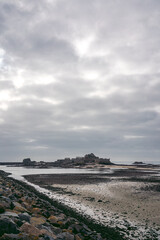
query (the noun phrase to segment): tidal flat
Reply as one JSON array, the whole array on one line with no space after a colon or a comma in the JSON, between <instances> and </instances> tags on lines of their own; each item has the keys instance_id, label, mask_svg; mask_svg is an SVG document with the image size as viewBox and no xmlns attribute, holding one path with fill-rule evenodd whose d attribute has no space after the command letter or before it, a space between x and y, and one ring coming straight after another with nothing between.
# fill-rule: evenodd
<instances>
[{"instance_id":1,"label":"tidal flat","mask_svg":"<svg viewBox=\"0 0 160 240\"><path fill-rule=\"evenodd\" d=\"M112 170L109 174L104 171L100 174L53 174L29 175L25 177L28 181L47 189L51 192L50 197L70 207L79 213L88 217L101 224L118 229L121 234L128 239L160 239L160 168L154 168L150 167L146 168L140 167L129 167L125 166L121 167L116 166L112 166Z\"/></svg>"}]
</instances>

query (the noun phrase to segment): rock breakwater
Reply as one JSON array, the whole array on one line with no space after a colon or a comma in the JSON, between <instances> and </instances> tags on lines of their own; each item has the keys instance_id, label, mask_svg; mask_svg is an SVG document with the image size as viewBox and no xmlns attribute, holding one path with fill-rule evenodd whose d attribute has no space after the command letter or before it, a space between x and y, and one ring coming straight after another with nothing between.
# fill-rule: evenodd
<instances>
[{"instance_id":1,"label":"rock breakwater","mask_svg":"<svg viewBox=\"0 0 160 240\"><path fill-rule=\"evenodd\" d=\"M120 235L114 231L107 234L114 236L109 238L103 236L108 233L103 227L99 226L99 230L103 234L98 233L98 226L90 223L89 226L79 219L75 218L74 214L71 213L71 211L62 207L58 209L58 203L52 201L42 194L37 192L30 186L28 186L23 183L11 178L4 172L0 170L0 239L3 240L15 239L22 240L38 240L36 239L45 240L87 240L122 239Z\"/></svg>"}]
</instances>

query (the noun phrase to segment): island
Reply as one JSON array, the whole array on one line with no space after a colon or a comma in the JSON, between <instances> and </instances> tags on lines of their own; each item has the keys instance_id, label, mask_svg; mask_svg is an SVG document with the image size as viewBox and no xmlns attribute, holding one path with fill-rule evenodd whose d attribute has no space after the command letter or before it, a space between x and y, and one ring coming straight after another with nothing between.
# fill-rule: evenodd
<instances>
[{"instance_id":1,"label":"island","mask_svg":"<svg viewBox=\"0 0 160 240\"><path fill-rule=\"evenodd\" d=\"M68 158L63 159L59 159L52 164L56 167L64 167L62 168L68 167L66 168L70 167L72 168L73 167L82 167L94 165L110 165L114 164L110 161L110 158L100 158L96 156L92 153L88 154L87 153L84 157Z\"/></svg>"},{"instance_id":2,"label":"island","mask_svg":"<svg viewBox=\"0 0 160 240\"><path fill-rule=\"evenodd\" d=\"M84 155L86 156L81 157L69 158L59 159L53 162L39 161L33 161L29 158L25 158L22 162L6 162L0 163L0 165L9 165L19 167L19 166L22 167L43 168L50 168L54 167L67 168L85 168L102 167L106 165L116 165L110 161L110 158L101 158L97 156L96 156L92 153L89 154Z\"/></svg>"}]
</instances>

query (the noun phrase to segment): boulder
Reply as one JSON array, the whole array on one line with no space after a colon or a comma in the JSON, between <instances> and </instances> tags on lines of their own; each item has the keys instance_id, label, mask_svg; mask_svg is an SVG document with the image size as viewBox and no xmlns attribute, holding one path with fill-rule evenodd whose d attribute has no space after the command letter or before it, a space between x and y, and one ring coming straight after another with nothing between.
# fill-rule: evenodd
<instances>
[{"instance_id":1,"label":"boulder","mask_svg":"<svg viewBox=\"0 0 160 240\"><path fill-rule=\"evenodd\" d=\"M0 186L0 196L2 196L4 192L4 191Z\"/></svg>"},{"instance_id":2,"label":"boulder","mask_svg":"<svg viewBox=\"0 0 160 240\"><path fill-rule=\"evenodd\" d=\"M47 239L47 235L49 239L50 237L54 239L56 238L56 235L55 235L49 231L48 231L44 229L42 229L41 232L42 235L46 236Z\"/></svg>"},{"instance_id":3,"label":"boulder","mask_svg":"<svg viewBox=\"0 0 160 240\"><path fill-rule=\"evenodd\" d=\"M38 239L41 240L57 240L57 238L54 238L50 236L46 235L45 235L41 238Z\"/></svg>"},{"instance_id":4,"label":"boulder","mask_svg":"<svg viewBox=\"0 0 160 240\"><path fill-rule=\"evenodd\" d=\"M32 211L32 213L36 214L40 214L41 213L41 209L39 208L33 208Z\"/></svg>"},{"instance_id":5,"label":"boulder","mask_svg":"<svg viewBox=\"0 0 160 240\"><path fill-rule=\"evenodd\" d=\"M41 235L41 231L37 228L28 223L24 223L20 228L20 232L21 231L32 236L39 237L37 236Z\"/></svg>"},{"instance_id":6,"label":"boulder","mask_svg":"<svg viewBox=\"0 0 160 240\"><path fill-rule=\"evenodd\" d=\"M22 213L18 214L18 215L21 221L25 221L30 223L30 218L31 218L29 214L27 213Z\"/></svg>"},{"instance_id":7,"label":"boulder","mask_svg":"<svg viewBox=\"0 0 160 240\"><path fill-rule=\"evenodd\" d=\"M74 233L78 233L82 231L83 230L83 226L79 224L73 224L67 229L71 229L73 232Z\"/></svg>"},{"instance_id":8,"label":"boulder","mask_svg":"<svg viewBox=\"0 0 160 240\"><path fill-rule=\"evenodd\" d=\"M0 204L2 206L6 209L11 209L10 204L10 203L4 200L2 200Z\"/></svg>"},{"instance_id":9,"label":"boulder","mask_svg":"<svg viewBox=\"0 0 160 240\"><path fill-rule=\"evenodd\" d=\"M43 217L31 217L30 221L31 225L36 226L44 224L46 221L47 220Z\"/></svg>"},{"instance_id":10,"label":"boulder","mask_svg":"<svg viewBox=\"0 0 160 240\"><path fill-rule=\"evenodd\" d=\"M11 211L7 211L1 215L4 217L10 217L13 218L11 217L15 218L19 218L18 214L10 210Z\"/></svg>"},{"instance_id":11,"label":"boulder","mask_svg":"<svg viewBox=\"0 0 160 240\"><path fill-rule=\"evenodd\" d=\"M20 234L4 234L0 239L3 240L35 240L35 239L34 235L33 237L27 234L23 233L18 233Z\"/></svg>"},{"instance_id":12,"label":"boulder","mask_svg":"<svg viewBox=\"0 0 160 240\"><path fill-rule=\"evenodd\" d=\"M2 201L3 201L10 204L11 203L11 199L9 197L1 196Z\"/></svg>"},{"instance_id":13,"label":"boulder","mask_svg":"<svg viewBox=\"0 0 160 240\"><path fill-rule=\"evenodd\" d=\"M56 240L74 240L74 235L71 234L67 232L63 232L65 233L58 234Z\"/></svg>"},{"instance_id":14,"label":"boulder","mask_svg":"<svg viewBox=\"0 0 160 240\"><path fill-rule=\"evenodd\" d=\"M54 217L53 215L49 217L48 220L50 223L57 223L58 219L59 220L55 215Z\"/></svg>"},{"instance_id":15,"label":"boulder","mask_svg":"<svg viewBox=\"0 0 160 240\"><path fill-rule=\"evenodd\" d=\"M71 225L75 223L77 221L73 218L69 217L64 223L66 229L67 228Z\"/></svg>"},{"instance_id":16,"label":"boulder","mask_svg":"<svg viewBox=\"0 0 160 240\"><path fill-rule=\"evenodd\" d=\"M5 208L3 204L0 204L0 213L4 213L5 212Z\"/></svg>"},{"instance_id":17,"label":"boulder","mask_svg":"<svg viewBox=\"0 0 160 240\"><path fill-rule=\"evenodd\" d=\"M0 222L0 236L1 236L5 233L19 233L19 231L16 224L9 218L7 217L1 217Z\"/></svg>"},{"instance_id":18,"label":"boulder","mask_svg":"<svg viewBox=\"0 0 160 240\"><path fill-rule=\"evenodd\" d=\"M26 208L22 207L22 205L21 204L17 202L13 202L14 206L14 211L19 212L26 212L27 211Z\"/></svg>"},{"instance_id":19,"label":"boulder","mask_svg":"<svg viewBox=\"0 0 160 240\"><path fill-rule=\"evenodd\" d=\"M21 240L22 239L21 236L20 236L17 234L4 234L0 239L3 240L12 240L10 239L15 240Z\"/></svg>"},{"instance_id":20,"label":"boulder","mask_svg":"<svg viewBox=\"0 0 160 240\"><path fill-rule=\"evenodd\" d=\"M82 235L78 234L75 235L75 240L83 240L84 238Z\"/></svg>"}]
</instances>

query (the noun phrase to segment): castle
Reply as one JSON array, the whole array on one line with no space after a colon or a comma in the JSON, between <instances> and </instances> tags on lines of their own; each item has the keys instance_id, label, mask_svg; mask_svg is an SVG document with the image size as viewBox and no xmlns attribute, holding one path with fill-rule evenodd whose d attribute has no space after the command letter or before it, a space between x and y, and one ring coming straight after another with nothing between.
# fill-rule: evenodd
<instances>
[{"instance_id":1,"label":"castle","mask_svg":"<svg viewBox=\"0 0 160 240\"><path fill-rule=\"evenodd\" d=\"M70 158L58 159L55 163L54 161L54 166L68 167L69 166L79 166L95 164L100 164L109 165L113 163L110 162L110 158L100 158L96 156L92 153L88 154L87 154L83 157Z\"/></svg>"}]
</instances>

